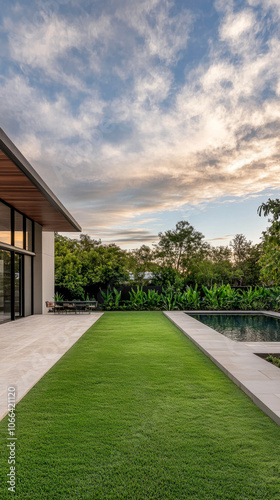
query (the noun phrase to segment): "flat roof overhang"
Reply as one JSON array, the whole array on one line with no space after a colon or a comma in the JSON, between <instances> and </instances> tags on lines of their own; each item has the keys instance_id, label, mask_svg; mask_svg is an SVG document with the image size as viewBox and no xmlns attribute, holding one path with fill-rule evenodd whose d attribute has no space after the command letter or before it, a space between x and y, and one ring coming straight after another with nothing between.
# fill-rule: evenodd
<instances>
[{"instance_id":1,"label":"flat roof overhang","mask_svg":"<svg viewBox=\"0 0 280 500\"><path fill-rule=\"evenodd\" d=\"M42 226L43 231L74 232L82 230L80 226L24 157L0 127L0 198L38 223Z\"/></svg>"}]
</instances>

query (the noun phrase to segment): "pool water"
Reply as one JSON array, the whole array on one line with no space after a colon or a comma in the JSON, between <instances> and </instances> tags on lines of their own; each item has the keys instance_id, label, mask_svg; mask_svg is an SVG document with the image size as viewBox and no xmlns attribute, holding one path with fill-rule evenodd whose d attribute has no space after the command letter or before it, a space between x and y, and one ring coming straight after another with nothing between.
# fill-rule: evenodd
<instances>
[{"instance_id":1,"label":"pool water","mask_svg":"<svg viewBox=\"0 0 280 500\"><path fill-rule=\"evenodd\" d=\"M192 317L229 338L236 341L243 342L280 342L280 319L260 314L191 314Z\"/></svg>"}]
</instances>

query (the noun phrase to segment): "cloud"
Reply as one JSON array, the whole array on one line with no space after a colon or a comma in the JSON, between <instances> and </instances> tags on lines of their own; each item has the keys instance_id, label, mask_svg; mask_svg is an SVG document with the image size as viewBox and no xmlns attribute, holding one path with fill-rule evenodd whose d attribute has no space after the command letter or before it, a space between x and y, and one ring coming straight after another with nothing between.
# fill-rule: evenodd
<instances>
[{"instance_id":1,"label":"cloud","mask_svg":"<svg viewBox=\"0 0 280 500\"><path fill-rule=\"evenodd\" d=\"M273 11L273 14L280 14L280 5L279 0L247 0L249 5L256 7L261 5L264 10L267 11Z\"/></svg>"},{"instance_id":2,"label":"cloud","mask_svg":"<svg viewBox=\"0 0 280 500\"><path fill-rule=\"evenodd\" d=\"M90 71L99 72L101 61L102 49L107 43L111 36L110 17L103 15L96 19L92 19L85 15L78 18L74 17L70 22L54 13L49 16L45 11L41 15L40 11L20 22L16 22L9 18L4 19L4 30L8 33L10 57L19 64L21 69L29 75L32 70L41 70L43 74L40 79L43 83L45 78L50 78L63 85L89 94L89 90L83 78ZM99 52L95 46L98 40ZM83 51L83 57L80 57L79 51Z\"/></svg>"},{"instance_id":3,"label":"cloud","mask_svg":"<svg viewBox=\"0 0 280 500\"><path fill-rule=\"evenodd\" d=\"M254 13L250 10L246 9L238 13L229 13L226 18L225 22L221 25L220 34L221 40L229 41L227 42L231 43L235 43L240 42L240 38L244 38L244 35L248 35L256 25L256 19Z\"/></svg>"},{"instance_id":4,"label":"cloud","mask_svg":"<svg viewBox=\"0 0 280 500\"><path fill-rule=\"evenodd\" d=\"M107 238L116 242L140 242L144 241L149 242L153 242L158 240L158 235L154 235L150 234L148 230L126 230L118 231L113 230L109 231L100 231L99 234L101 234L103 240ZM97 234L95 228L90 229L86 230L94 233Z\"/></svg>"},{"instance_id":5,"label":"cloud","mask_svg":"<svg viewBox=\"0 0 280 500\"><path fill-rule=\"evenodd\" d=\"M167 63L174 63L178 58L180 52L186 47L193 18L193 16L189 10L183 9L178 15L171 15L171 9L174 3L167 0L154 0L152 1L146 1L138 2L133 5L133 10L131 7L131 3L127 3L125 7L118 12L117 16L142 37L144 41L144 52L146 56L154 59L156 57Z\"/></svg>"},{"instance_id":6,"label":"cloud","mask_svg":"<svg viewBox=\"0 0 280 500\"><path fill-rule=\"evenodd\" d=\"M226 235L219 237L209 239L206 241L219 241L228 240L234 237L234 235L232 234L228 235Z\"/></svg>"},{"instance_id":7,"label":"cloud","mask_svg":"<svg viewBox=\"0 0 280 500\"><path fill-rule=\"evenodd\" d=\"M268 188L280 186L279 132L280 124L280 81L278 69L280 64L280 39L271 9L277 9L277 2L250 0L237 10L234 2L215 2L220 19L205 50L205 56L195 61L191 50L197 42L196 27L200 20L197 16L167 0L133 2L124 1L99 5L90 13L82 2L78 16L69 7L67 17L61 8L44 17L42 23L32 23L32 38L27 36L28 21L20 22L20 7L16 17L5 16L4 25L11 64L0 81L0 106L6 129L17 145L84 227L95 228L96 234L110 235L120 241L153 241L154 233L151 229L124 233L140 219L160 218L167 211L179 211L188 206L197 206L225 197L250 197Z\"/></svg>"}]
</instances>

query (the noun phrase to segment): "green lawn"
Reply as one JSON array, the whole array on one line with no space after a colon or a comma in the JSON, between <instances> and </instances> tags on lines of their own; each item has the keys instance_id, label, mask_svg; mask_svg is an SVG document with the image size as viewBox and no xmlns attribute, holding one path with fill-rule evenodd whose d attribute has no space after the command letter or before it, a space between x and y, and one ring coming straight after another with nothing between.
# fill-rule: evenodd
<instances>
[{"instance_id":1,"label":"green lawn","mask_svg":"<svg viewBox=\"0 0 280 500\"><path fill-rule=\"evenodd\" d=\"M33 500L68 499L129 499L133 500L156 499L216 499L260 499L279 500L280 482L280 428L257 408L251 401L160 312L108 312L82 337L17 406L17 494L9 493L4 483L0 499L13 498ZM3 478L8 471L6 441L7 418L0 423L2 447L0 464Z\"/></svg>"}]
</instances>

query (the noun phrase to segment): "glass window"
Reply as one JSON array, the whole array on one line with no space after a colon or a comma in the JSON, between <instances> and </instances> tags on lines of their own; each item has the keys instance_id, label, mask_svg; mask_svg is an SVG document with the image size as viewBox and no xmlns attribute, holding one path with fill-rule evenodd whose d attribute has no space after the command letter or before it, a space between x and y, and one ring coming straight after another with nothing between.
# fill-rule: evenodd
<instances>
[{"instance_id":1,"label":"glass window","mask_svg":"<svg viewBox=\"0 0 280 500\"><path fill-rule=\"evenodd\" d=\"M0 241L7 244L11 244L11 211L9 207L1 202L0 203Z\"/></svg>"},{"instance_id":2,"label":"glass window","mask_svg":"<svg viewBox=\"0 0 280 500\"><path fill-rule=\"evenodd\" d=\"M18 247L19 248L23 248L24 239L23 236L23 216L19 213L16 211L15 210L14 233L14 246Z\"/></svg>"},{"instance_id":3,"label":"glass window","mask_svg":"<svg viewBox=\"0 0 280 500\"><path fill-rule=\"evenodd\" d=\"M15 317L21 317L22 315L22 275L23 259L23 255L17 254L15 253L14 257L15 283L15 291L14 295L15 309Z\"/></svg>"},{"instance_id":4,"label":"glass window","mask_svg":"<svg viewBox=\"0 0 280 500\"><path fill-rule=\"evenodd\" d=\"M32 257L28 256L29 255L24 255L24 287L23 291L24 295L24 316L28 316L32 314Z\"/></svg>"},{"instance_id":5,"label":"glass window","mask_svg":"<svg viewBox=\"0 0 280 500\"><path fill-rule=\"evenodd\" d=\"M7 251L0 250L0 323L11 319L11 253Z\"/></svg>"},{"instance_id":6,"label":"glass window","mask_svg":"<svg viewBox=\"0 0 280 500\"><path fill-rule=\"evenodd\" d=\"M30 219L26 218L26 250L33 251L32 244L33 239L32 236L32 222Z\"/></svg>"}]
</instances>

